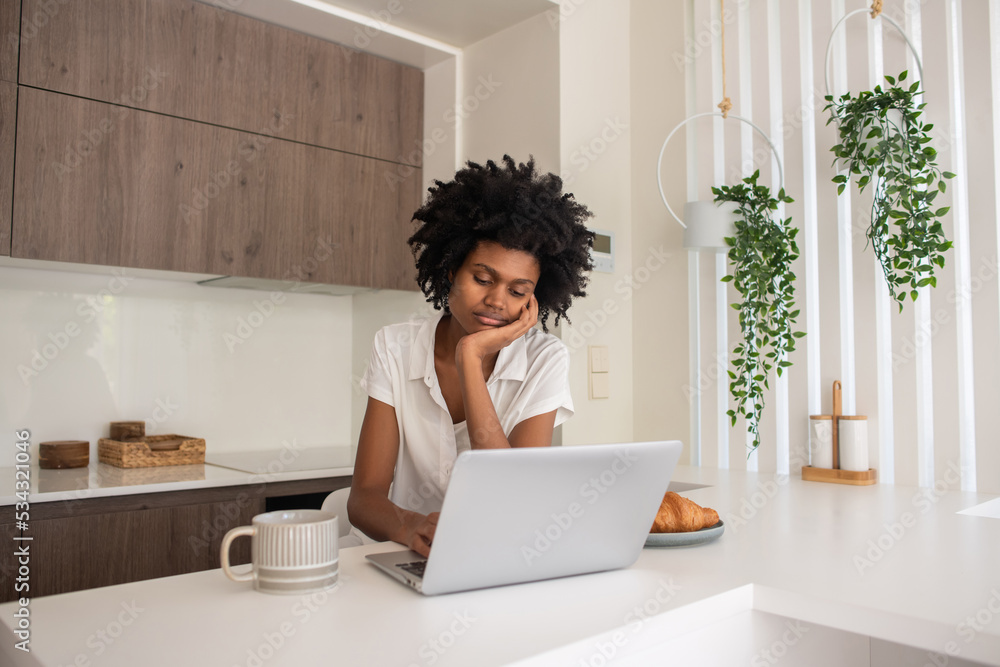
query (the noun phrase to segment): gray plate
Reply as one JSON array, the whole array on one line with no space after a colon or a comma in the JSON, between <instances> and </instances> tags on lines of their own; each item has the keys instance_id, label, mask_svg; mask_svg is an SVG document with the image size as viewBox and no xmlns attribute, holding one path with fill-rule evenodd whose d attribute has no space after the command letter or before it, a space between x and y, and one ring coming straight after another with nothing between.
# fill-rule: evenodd
<instances>
[{"instance_id":1,"label":"gray plate","mask_svg":"<svg viewBox=\"0 0 1000 667\"><path fill-rule=\"evenodd\" d=\"M724 531L724 523L720 520L717 524L697 531L678 533L650 533L645 542L646 547L665 547L688 546L700 544L712 541L722 535Z\"/></svg>"}]
</instances>

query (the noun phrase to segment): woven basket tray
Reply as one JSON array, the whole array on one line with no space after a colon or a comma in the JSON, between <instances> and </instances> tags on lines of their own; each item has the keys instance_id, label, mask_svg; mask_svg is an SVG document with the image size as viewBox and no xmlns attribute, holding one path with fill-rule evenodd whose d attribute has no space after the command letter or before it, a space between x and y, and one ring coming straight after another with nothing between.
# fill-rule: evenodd
<instances>
[{"instance_id":1,"label":"woven basket tray","mask_svg":"<svg viewBox=\"0 0 1000 667\"><path fill-rule=\"evenodd\" d=\"M204 439L171 434L145 436L144 441L138 442L124 442L103 438L98 440L98 457L101 462L122 468L132 468L195 464L204 463L205 458L206 444ZM146 444L176 439L184 440L178 449L154 451Z\"/></svg>"}]
</instances>

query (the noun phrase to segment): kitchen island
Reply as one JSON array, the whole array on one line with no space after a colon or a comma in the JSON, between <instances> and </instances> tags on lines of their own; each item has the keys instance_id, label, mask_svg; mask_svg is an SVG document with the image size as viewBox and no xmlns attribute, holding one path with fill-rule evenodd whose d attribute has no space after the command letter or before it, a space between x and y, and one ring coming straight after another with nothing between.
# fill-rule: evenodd
<instances>
[{"instance_id":1,"label":"kitchen island","mask_svg":"<svg viewBox=\"0 0 1000 667\"><path fill-rule=\"evenodd\" d=\"M2 652L15 665L220 665L500 665L520 662L525 665L682 664L780 664L893 665L876 659L889 648L912 647L925 661L905 664L964 665L971 661L1000 666L1000 519L957 513L995 498L985 494L961 492L945 473L934 490L895 486L847 487L778 476L681 466L674 480L705 487L684 491L687 497L718 510L727 527L719 540L690 548L645 548L634 566L624 570L427 598L395 582L365 562L364 554L398 547L389 543L341 550L339 584L329 591L305 596L284 597L260 594L215 570L35 599L29 603L30 654L15 649L18 602L0 605Z\"/></svg>"}]
</instances>

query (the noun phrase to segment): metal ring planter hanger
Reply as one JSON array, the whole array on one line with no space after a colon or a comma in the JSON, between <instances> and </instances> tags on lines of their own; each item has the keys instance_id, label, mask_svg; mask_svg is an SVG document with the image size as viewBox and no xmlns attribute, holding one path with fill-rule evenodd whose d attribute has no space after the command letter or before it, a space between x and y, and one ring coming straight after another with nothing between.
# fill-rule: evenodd
<instances>
[{"instance_id":1,"label":"metal ring planter hanger","mask_svg":"<svg viewBox=\"0 0 1000 667\"><path fill-rule=\"evenodd\" d=\"M717 206L714 201L702 201L688 202L684 215L693 223L691 228L675 214L666 198L662 183L662 161L666 146L675 133L689 122L698 118L720 116L724 119L728 118L732 103L726 92L725 24L723 21L721 34L722 86L723 99L718 106L721 112L706 112L693 115L685 119L672 129L662 144L657 161L657 184L661 199L672 217L685 229L684 246L690 249L713 249L720 252L726 248L725 238L733 235L735 223L735 205L731 202L726 202L723 207ZM765 132L748 119L733 115L734 119L749 125L765 139L774 156L778 170L779 190L783 185L783 171L780 157L773 143ZM720 0L720 12L724 13L724 0ZM692 217L699 223L694 224Z\"/></svg>"},{"instance_id":2,"label":"metal ring planter hanger","mask_svg":"<svg viewBox=\"0 0 1000 667\"><path fill-rule=\"evenodd\" d=\"M829 80L830 58L833 48L833 40L837 32L841 26L849 18L860 13L871 13L873 20L879 16L893 26L902 37L911 51L918 70L919 79L922 83L924 81L921 59L915 47L906 33L893 19L888 16L875 12L874 8L870 10L866 8L862 8L850 12L843 16L836 24L831 32L828 42L824 64L824 83L827 96L831 95Z\"/></svg>"},{"instance_id":3,"label":"metal ring planter hanger","mask_svg":"<svg viewBox=\"0 0 1000 667\"><path fill-rule=\"evenodd\" d=\"M693 120L704 117L718 116L726 118L726 114L719 112L703 112L686 118L673 128L664 141L659 153L657 165L657 182L661 198L669 213L683 228L687 229L687 225L675 213L667 201L662 184L662 159L668 143L677 131ZM748 124L764 138L774 155L777 164L779 185L780 190L783 186L783 172L781 160L773 143L766 133L748 119L735 115L729 115L728 117Z\"/></svg>"}]
</instances>

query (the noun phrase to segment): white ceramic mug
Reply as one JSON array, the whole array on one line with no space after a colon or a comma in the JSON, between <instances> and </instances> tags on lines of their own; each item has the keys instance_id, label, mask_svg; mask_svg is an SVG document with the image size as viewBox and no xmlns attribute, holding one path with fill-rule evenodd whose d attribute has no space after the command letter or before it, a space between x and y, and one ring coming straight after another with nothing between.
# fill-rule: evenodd
<instances>
[{"instance_id":1,"label":"white ceramic mug","mask_svg":"<svg viewBox=\"0 0 1000 667\"><path fill-rule=\"evenodd\" d=\"M225 574L235 582L253 581L254 588L262 592L282 594L298 594L314 592L332 587L338 581L338 517L333 513L320 510L284 510L254 516L251 526L243 526L230 530L223 539L221 545L221 566ZM251 536L252 571L242 574L234 573L230 567L229 558L231 543L240 536Z\"/></svg>"}]
</instances>

